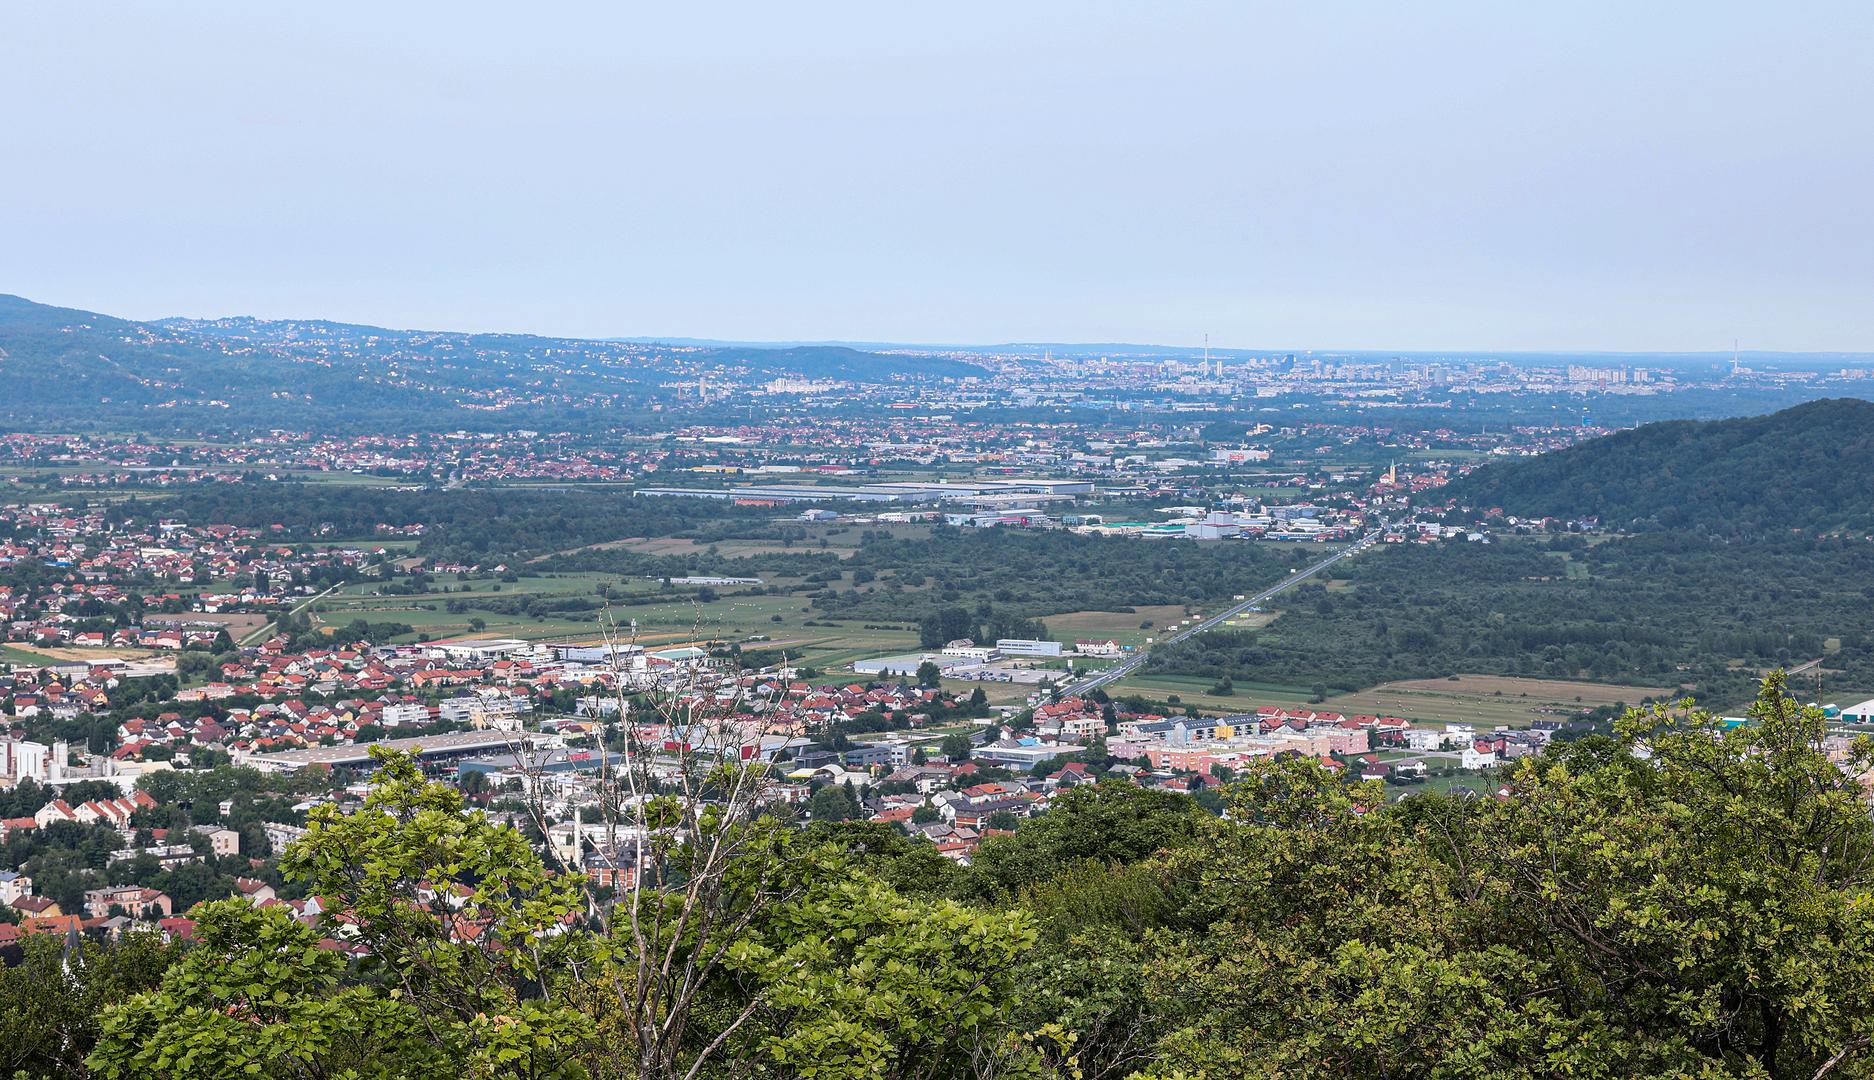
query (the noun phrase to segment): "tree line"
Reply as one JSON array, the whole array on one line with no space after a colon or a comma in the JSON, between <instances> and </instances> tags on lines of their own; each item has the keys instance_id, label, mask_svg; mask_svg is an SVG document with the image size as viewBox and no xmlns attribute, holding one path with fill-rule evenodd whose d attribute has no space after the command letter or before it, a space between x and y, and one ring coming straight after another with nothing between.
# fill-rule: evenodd
<instances>
[{"instance_id":1,"label":"tree line","mask_svg":"<svg viewBox=\"0 0 1874 1080\"><path fill-rule=\"evenodd\" d=\"M1775 538L1746 541L1664 532L1583 545L1573 537L1386 547L1333 569L1344 588L1305 584L1282 597L1280 618L1261 630L1216 631L1153 651L1151 667L1159 672L1354 690L1396 679L1440 677L1460 672L1591 680L1692 691L1714 705L1748 701L1757 672L1823 658L1827 681L1843 687L1874 688L1874 584L1874 544L1843 539Z\"/></svg>"}]
</instances>

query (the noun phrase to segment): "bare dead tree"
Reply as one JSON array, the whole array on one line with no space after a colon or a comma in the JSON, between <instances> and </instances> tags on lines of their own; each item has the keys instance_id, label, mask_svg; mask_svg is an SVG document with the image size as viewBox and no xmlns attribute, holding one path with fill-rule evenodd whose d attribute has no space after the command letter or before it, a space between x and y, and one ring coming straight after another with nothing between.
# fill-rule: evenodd
<instances>
[{"instance_id":1,"label":"bare dead tree","mask_svg":"<svg viewBox=\"0 0 1874 1080\"><path fill-rule=\"evenodd\" d=\"M790 821L774 812L775 778L769 759L778 748L772 715L742 687L739 668L720 670L705 657L690 658L658 672L647 662L633 625L621 627L608 606L600 626L620 742L616 754L604 735L613 721L596 708L600 734L595 785L600 820L594 830L592 863L612 884L610 896L589 876L580 850L560 868L580 879L589 917L599 920L613 957L611 963L583 965L572 976L600 982L618 1005L639 1080L692 1080L713 1065L736 1072L735 1035L769 1004L764 990L748 986L726 1017L714 1010L706 1030L696 1020L709 986L732 973L727 965L730 948L764 912L796 895L783 836ZM541 794L547 782L543 763L517 737L515 761L530 789L529 814L544 836L552 826ZM699 622L691 640L706 640Z\"/></svg>"}]
</instances>

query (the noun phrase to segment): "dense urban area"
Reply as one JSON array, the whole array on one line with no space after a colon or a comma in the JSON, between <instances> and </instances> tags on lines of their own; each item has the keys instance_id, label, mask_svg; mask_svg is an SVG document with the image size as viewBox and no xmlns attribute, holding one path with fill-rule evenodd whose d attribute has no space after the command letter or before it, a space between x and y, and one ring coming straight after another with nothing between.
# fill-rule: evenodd
<instances>
[{"instance_id":1,"label":"dense urban area","mask_svg":"<svg viewBox=\"0 0 1874 1080\"><path fill-rule=\"evenodd\" d=\"M1869 734L1874 726L1874 416L1865 357L1332 354L1137 347L748 347L452 334L243 319L130 322L0 297L0 1073L25 1076L1774 1076L1869 1075Z\"/></svg>"}]
</instances>

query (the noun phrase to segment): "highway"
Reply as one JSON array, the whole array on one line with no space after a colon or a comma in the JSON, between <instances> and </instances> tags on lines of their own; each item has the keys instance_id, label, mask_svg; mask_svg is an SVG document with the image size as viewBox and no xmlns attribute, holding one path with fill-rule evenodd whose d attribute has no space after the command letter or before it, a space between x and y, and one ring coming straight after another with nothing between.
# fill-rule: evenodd
<instances>
[{"instance_id":1,"label":"highway","mask_svg":"<svg viewBox=\"0 0 1874 1080\"><path fill-rule=\"evenodd\" d=\"M1365 550L1379 540L1383 530L1375 530L1335 553L1291 575L1272 587L1233 604L1219 613L1162 640L1157 644L1174 644L1190 637L1210 630L1308 579L1341 560ZM1055 699L1085 695L1097 688L1125 677L1141 668L1149 657L1150 648L1140 648L1106 669L1056 691Z\"/></svg>"}]
</instances>

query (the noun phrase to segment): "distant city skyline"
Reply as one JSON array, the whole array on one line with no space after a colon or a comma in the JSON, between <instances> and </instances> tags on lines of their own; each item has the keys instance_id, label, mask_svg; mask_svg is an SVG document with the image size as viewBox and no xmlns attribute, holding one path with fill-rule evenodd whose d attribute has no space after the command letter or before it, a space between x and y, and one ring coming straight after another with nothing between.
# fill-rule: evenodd
<instances>
[{"instance_id":1,"label":"distant city skyline","mask_svg":"<svg viewBox=\"0 0 1874 1080\"><path fill-rule=\"evenodd\" d=\"M569 3L527 13L486 3L371 5L342 1L310 8L10 6L0 10L0 87L14 103L0 183L0 292L133 318L243 315L571 337L992 344L1061 341L1320 350L1602 352L1874 351L1874 113L1874 9L1862 4L1532 5L964 3L917 11L843 2L803 8L734 3L698 9Z\"/></svg>"}]
</instances>

